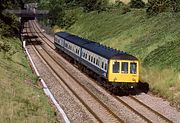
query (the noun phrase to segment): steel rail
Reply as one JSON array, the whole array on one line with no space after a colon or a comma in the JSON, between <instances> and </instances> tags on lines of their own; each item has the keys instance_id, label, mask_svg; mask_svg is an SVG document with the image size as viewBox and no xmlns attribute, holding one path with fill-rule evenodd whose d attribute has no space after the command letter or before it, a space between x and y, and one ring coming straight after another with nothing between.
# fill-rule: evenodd
<instances>
[{"instance_id":1,"label":"steel rail","mask_svg":"<svg viewBox=\"0 0 180 123\"><path fill-rule=\"evenodd\" d=\"M131 99L137 102L141 105L143 106L155 114L159 116L164 120L167 122L172 123L174 123L172 121L167 118L163 115L149 107L149 106L146 105L142 102L136 98L132 96L129 96Z\"/></svg>"}]
</instances>

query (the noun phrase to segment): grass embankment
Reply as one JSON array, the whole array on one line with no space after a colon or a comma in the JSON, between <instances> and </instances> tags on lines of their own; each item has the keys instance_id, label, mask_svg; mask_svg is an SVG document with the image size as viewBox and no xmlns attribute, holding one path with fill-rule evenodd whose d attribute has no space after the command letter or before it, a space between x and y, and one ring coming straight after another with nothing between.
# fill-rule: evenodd
<instances>
[{"instance_id":1,"label":"grass embankment","mask_svg":"<svg viewBox=\"0 0 180 123\"><path fill-rule=\"evenodd\" d=\"M121 14L123 10L119 9L114 9L110 11L98 13L94 12L83 14L79 11L78 21L67 30L68 31L88 39L93 40L117 49L125 51L133 55L137 56L140 60L142 64L142 69L141 74L142 80L149 83L152 92L158 93L162 96L174 101L180 103L180 13L162 13L154 17L148 18L144 10L133 10L125 14Z\"/></svg>"},{"instance_id":2,"label":"grass embankment","mask_svg":"<svg viewBox=\"0 0 180 123\"><path fill-rule=\"evenodd\" d=\"M37 86L36 81L37 81L37 77L33 74L22 50L20 41L17 39L4 39L0 38L0 43L1 47L0 52L0 122L4 123L5 122L21 123L26 122L36 123L55 122L57 121L55 115L54 110L50 105L47 97L43 94L43 90ZM10 48L9 52L5 53L2 49L3 46L8 47ZM11 56L10 55L10 54L15 54Z\"/></svg>"}]
</instances>

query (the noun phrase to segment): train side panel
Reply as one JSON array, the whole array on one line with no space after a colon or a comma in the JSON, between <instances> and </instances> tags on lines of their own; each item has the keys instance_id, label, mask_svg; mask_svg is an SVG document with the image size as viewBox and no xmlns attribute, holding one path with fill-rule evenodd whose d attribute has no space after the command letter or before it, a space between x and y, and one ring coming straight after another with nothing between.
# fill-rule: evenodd
<instances>
[{"instance_id":1,"label":"train side panel","mask_svg":"<svg viewBox=\"0 0 180 123\"><path fill-rule=\"evenodd\" d=\"M64 47L63 51L77 61L80 61L81 51L81 47L78 46L66 40L64 40Z\"/></svg>"},{"instance_id":2,"label":"train side panel","mask_svg":"<svg viewBox=\"0 0 180 123\"><path fill-rule=\"evenodd\" d=\"M74 59L78 61L80 60L81 52L81 47L78 46L60 37L56 35L55 36L55 42L54 43L55 47L64 52L70 56Z\"/></svg>"},{"instance_id":3,"label":"train side panel","mask_svg":"<svg viewBox=\"0 0 180 123\"><path fill-rule=\"evenodd\" d=\"M97 74L101 77L108 79L107 78L107 70L108 66L107 63L108 63L107 59L103 58L102 57L97 55L97 54L91 52L86 49L82 48L81 47L74 44L56 35L55 36L55 41L54 43L55 47L72 57L73 59L79 62L84 65L91 70Z\"/></svg>"},{"instance_id":4,"label":"train side panel","mask_svg":"<svg viewBox=\"0 0 180 123\"><path fill-rule=\"evenodd\" d=\"M55 35L54 38L54 46L62 51L63 51L64 43L64 39L60 37L57 35Z\"/></svg>"},{"instance_id":5,"label":"train side panel","mask_svg":"<svg viewBox=\"0 0 180 123\"><path fill-rule=\"evenodd\" d=\"M82 48L82 53L81 60L80 62L88 68L98 74L99 76L107 79L107 74L108 64L108 60L100 56L99 55L92 52L84 48Z\"/></svg>"}]
</instances>

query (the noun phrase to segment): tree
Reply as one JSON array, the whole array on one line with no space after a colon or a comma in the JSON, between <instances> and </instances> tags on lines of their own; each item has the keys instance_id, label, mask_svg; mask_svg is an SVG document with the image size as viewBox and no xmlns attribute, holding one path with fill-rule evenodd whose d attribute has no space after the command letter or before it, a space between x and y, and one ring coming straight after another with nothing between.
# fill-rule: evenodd
<instances>
[{"instance_id":1,"label":"tree","mask_svg":"<svg viewBox=\"0 0 180 123\"><path fill-rule=\"evenodd\" d=\"M63 7L64 4L64 0L51 0L51 2L49 4L49 11L50 9L49 14L50 22L51 26L54 26L56 24L60 26L62 26L63 22L63 18L65 14Z\"/></svg>"},{"instance_id":2,"label":"tree","mask_svg":"<svg viewBox=\"0 0 180 123\"><path fill-rule=\"evenodd\" d=\"M106 6L107 6L108 2L107 0L83 0L82 4L82 8L83 6L84 10L89 11L97 10L100 11L105 10Z\"/></svg>"},{"instance_id":3,"label":"tree","mask_svg":"<svg viewBox=\"0 0 180 123\"><path fill-rule=\"evenodd\" d=\"M148 15L153 15L163 12L167 11L174 12L179 12L180 10L180 1L178 0L149 0L148 3L148 7L146 11Z\"/></svg>"},{"instance_id":4,"label":"tree","mask_svg":"<svg viewBox=\"0 0 180 123\"><path fill-rule=\"evenodd\" d=\"M133 8L144 8L145 7L145 3L141 0L131 0L129 3L130 7Z\"/></svg>"},{"instance_id":5,"label":"tree","mask_svg":"<svg viewBox=\"0 0 180 123\"><path fill-rule=\"evenodd\" d=\"M2 12L6 9L9 9L18 8L18 7L20 4L15 0L1 0L0 9L0 34L7 37L16 36L18 35L19 29L18 30L19 24L15 16L10 14L5 14Z\"/></svg>"}]
</instances>

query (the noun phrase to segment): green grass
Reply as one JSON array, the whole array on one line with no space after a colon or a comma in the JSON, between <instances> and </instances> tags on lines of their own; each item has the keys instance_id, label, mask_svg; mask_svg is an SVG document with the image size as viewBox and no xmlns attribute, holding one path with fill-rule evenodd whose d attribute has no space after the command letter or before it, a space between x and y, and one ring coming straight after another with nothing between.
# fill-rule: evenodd
<instances>
[{"instance_id":1,"label":"green grass","mask_svg":"<svg viewBox=\"0 0 180 123\"><path fill-rule=\"evenodd\" d=\"M125 13L127 14L122 14L122 8L118 8L107 11L99 13L95 12L87 13L81 13L76 23L66 30L85 38L96 41L114 48L125 51L137 57L141 61L142 65L142 71L141 78L150 84L151 91L157 93L162 96L171 99L175 100L180 102L180 93L179 95L180 88L179 84L180 74L180 13L162 13L156 16L152 17L148 17L146 14L145 9L131 9L131 12Z\"/></svg>"},{"instance_id":2,"label":"green grass","mask_svg":"<svg viewBox=\"0 0 180 123\"><path fill-rule=\"evenodd\" d=\"M9 52L15 51L16 53L12 56L11 60L7 58L8 53L4 54L2 50L0 53L0 122L4 123L8 122L8 123L12 122L13 123L21 123L25 122L28 123L36 122L40 123L51 122L56 122L57 120L55 114L55 109L52 108L48 102L48 98L44 95L43 90L39 87L38 87L36 82L37 78L32 72L30 68L20 45L21 44L19 40L15 39L1 39L0 37L0 43L4 43L4 42L8 43L11 47L10 51Z\"/></svg>"}]
</instances>

